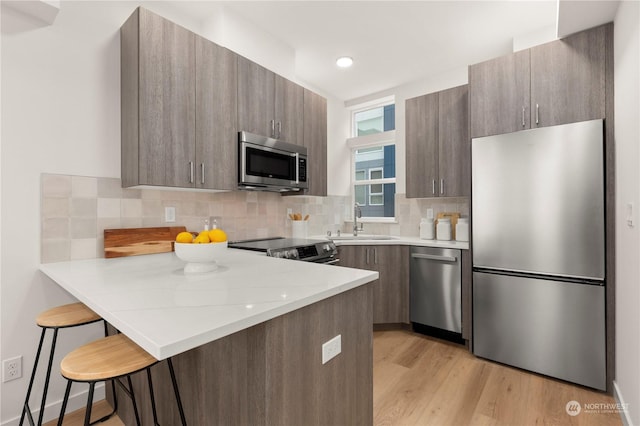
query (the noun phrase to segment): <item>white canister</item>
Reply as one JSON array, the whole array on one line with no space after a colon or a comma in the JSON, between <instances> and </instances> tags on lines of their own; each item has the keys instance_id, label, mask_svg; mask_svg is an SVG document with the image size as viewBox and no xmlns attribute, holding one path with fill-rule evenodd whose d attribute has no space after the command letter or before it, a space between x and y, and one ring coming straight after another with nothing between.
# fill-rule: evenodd
<instances>
[{"instance_id":1,"label":"white canister","mask_svg":"<svg viewBox=\"0 0 640 426\"><path fill-rule=\"evenodd\" d=\"M450 218L446 217L443 217L438 219L436 230L436 236L437 240L442 240L447 241L451 240L451 231L452 231Z\"/></svg>"},{"instance_id":2,"label":"white canister","mask_svg":"<svg viewBox=\"0 0 640 426\"><path fill-rule=\"evenodd\" d=\"M295 220L291 222L292 226L292 237L295 238L307 238L307 223L309 222L302 220Z\"/></svg>"},{"instance_id":3,"label":"white canister","mask_svg":"<svg viewBox=\"0 0 640 426\"><path fill-rule=\"evenodd\" d=\"M469 242L469 222L468 217L459 217L456 226L456 240L458 241Z\"/></svg>"},{"instance_id":4,"label":"white canister","mask_svg":"<svg viewBox=\"0 0 640 426\"><path fill-rule=\"evenodd\" d=\"M428 219L422 218L420 224L420 238L427 240L433 240L435 235L434 228L434 222L433 218Z\"/></svg>"}]
</instances>

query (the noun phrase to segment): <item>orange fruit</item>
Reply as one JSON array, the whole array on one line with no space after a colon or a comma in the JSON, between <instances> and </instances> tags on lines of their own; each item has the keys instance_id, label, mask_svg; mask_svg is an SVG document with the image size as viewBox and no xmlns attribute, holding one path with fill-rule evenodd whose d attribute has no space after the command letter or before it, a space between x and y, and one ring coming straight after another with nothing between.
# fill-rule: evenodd
<instances>
[{"instance_id":1,"label":"orange fruit","mask_svg":"<svg viewBox=\"0 0 640 426\"><path fill-rule=\"evenodd\" d=\"M176 242L181 243L192 243L194 238L193 239L193 235L189 232L180 232L176 237Z\"/></svg>"},{"instance_id":2,"label":"orange fruit","mask_svg":"<svg viewBox=\"0 0 640 426\"><path fill-rule=\"evenodd\" d=\"M209 231L208 232L208 236L211 242L217 242L215 243L223 242L227 241L227 236L225 232L223 230L219 229L213 229Z\"/></svg>"}]
</instances>

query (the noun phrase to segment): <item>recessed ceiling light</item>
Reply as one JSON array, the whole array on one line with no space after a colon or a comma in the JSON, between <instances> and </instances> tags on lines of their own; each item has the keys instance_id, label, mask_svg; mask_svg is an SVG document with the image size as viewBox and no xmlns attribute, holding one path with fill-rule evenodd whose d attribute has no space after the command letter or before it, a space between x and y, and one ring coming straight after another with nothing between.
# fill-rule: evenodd
<instances>
[{"instance_id":1,"label":"recessed ceiling light","mask_svg":"<svg viewBox=\"0 0 640 426\"><path fill-rule=\"evenodd\" d=\"M346 56L342 56L344 57L340 57L336 60L336 64L338 67L345 68L352 66L353 62L353 58Z\"/></svg>"}]
</instances>

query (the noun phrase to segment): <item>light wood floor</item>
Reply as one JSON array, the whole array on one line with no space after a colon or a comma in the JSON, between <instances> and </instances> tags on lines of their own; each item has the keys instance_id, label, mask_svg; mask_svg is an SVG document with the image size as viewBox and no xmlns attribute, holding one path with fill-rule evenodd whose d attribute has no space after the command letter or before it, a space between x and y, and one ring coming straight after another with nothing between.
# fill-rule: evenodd
<instances>
[{"instance_id":1,"label":"light wood floor","mask_svg":"<svg viewBox=\"0 0 640 426\"><path fill-rule=\"evenodd\" d=\"M374 332L374 425L424 426L501 425L517 426L540 425L571 425L590 426L623 425L618 412L604 413L597 409L586 412L586 404L615 404L613 398L605 394L476 358L461 346L406 331ZM65 416L64 426L79 426L83 424L84 409ZM582 412L573 418L566 413L566 405L570 400L581 403ZM107 413L110 407L102 400L94 406L94 418ZM100 425L106 426L125 426L116 416ZM55 426L55 420L44 426Z\"/></svg>"},{"instance_id":2,"label":"light wood floor","mask_svg":"<svg viewBox=\"0 0 640 426\"><path fill-rule=\"evenodd\" d=\"M602 413L586 412L584 404L615 403L613 398L601 393L547 378L477 358L461 346L404 331L374 332L374 425L436 425L440 426L475 425L622 425L619 413ZM569 401L576 401L581 404L582 412L574 417L567 415L566 406Z\"/></svg>"}]
</instances>

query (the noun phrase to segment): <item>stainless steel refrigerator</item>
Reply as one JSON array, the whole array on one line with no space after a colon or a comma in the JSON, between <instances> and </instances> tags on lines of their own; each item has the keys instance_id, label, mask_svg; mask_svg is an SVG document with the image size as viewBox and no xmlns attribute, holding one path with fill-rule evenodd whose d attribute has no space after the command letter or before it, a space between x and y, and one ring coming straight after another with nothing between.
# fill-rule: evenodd
<instances>
[{"instance_id":1,"label":"stainless steel refrigerator","mask_svg":"<svg viewBox=\"0 0 640 426\"><path fill-rule=\"evenodd\" d=\"M528 130L507 134L472 139L473 330L473 351L477 356L602 390L606 388L605 299L604 131L602 119Z\"/></svg>"}]
</instances>

